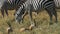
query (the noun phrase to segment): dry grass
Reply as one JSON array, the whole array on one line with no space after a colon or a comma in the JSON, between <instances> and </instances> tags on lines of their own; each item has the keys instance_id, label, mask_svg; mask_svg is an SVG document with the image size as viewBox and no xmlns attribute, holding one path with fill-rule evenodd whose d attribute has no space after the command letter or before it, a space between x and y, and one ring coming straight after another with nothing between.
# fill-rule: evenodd
<instances>
[{"instance_id":1,"label":"dry grass","mask_svg":"<svg viewBox=\"0 0 60 34\"><path fill-rule=\"evenodd\" d=\"M36 19L36 27L32 30L28 30L21 32L20 33L20 28L25 27L26 29L29 25L30 24L28 19L29 19L28 15L24 18L24 22L21 24L17 23L13 20L14 18L14 14L13 16L14 10L10 10L12 11L9 11L9 16L7 18L6 14L4 18L2 18L1 12L0 15L0 34L7 34L7 32L8 24L6 23L10 23L13 29L13 32L9 33L12 34L60 34L60 11L59 13L60 10L57 10L58 12L57 11L58 15L58 23L56 25L54 21L55 21L54 16L53 18L53 22L54 24L53 25L49 25L49 17L47 12L45 11L42 12L35 17L34 18L34 14L33 13L33 18Z\"/></svg>"}]
</instances>

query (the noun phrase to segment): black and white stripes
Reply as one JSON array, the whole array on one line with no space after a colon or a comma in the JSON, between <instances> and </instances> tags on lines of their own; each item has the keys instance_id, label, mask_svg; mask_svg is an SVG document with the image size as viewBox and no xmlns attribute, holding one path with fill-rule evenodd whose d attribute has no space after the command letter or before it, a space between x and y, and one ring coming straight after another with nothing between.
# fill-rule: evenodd
<instances>
[{"instance_id":1,"label":"black and white stripes","mask_svg":"<svg viewBox=\"0 0 60 34\"><path fill-rule=\"evenodd\" d=\"M27 0L24 4L23 2L23 6L22 4L20 8L24 6L26 9L28 5L29 5L33 6L31 8L33 7L34 10L37 10L41 8L41 9L44 8L51 7L51 9L54 5L55 8L55 4L53 0L49 1L50 0Z\"/></svg>"},{"instance_id":2,"label":"black and white stripes","mask_svg":"<svg viewBox=\"0 0 60 34\"><path fill-rule=\"evenodd\" d=\"M36 10L34 11L38 12L38 10L45 9L48 13L50 17L50 22L52 22L52 16L54 15L56 19L56 23L57 21L57 14L55 8L55 4L53 0L27 0L24 4L23 2L23 6L22 4L21 6L15 15L18 15L16 16L15 16L17 21L19 21L23 18L22 17L21 15L23 15L23 13L22 12L28 11L28 15L29 14L31 19L29 20L32 20L32 16L31 18L32 14L32 12L31 14L32 10ZM19 16L19 15L20 15L21 16ZM22 13L22 14L21 14L21 13Z\"/></svg>"},{"instance_id":3,"label":"black and white stripes","mask_svg":"<svg viewBox=\"0 0 60 34\"><path fill-rule=\"evenodd\" d=\"M1 8L1 12L4 18L4 10L6 14L8 17L8 10L14 10L15 9L16 10L21 6L19 5L25 2L25 0L24 1L20 0L5 0L2 4Z\"/></svg>"}]
</instances>

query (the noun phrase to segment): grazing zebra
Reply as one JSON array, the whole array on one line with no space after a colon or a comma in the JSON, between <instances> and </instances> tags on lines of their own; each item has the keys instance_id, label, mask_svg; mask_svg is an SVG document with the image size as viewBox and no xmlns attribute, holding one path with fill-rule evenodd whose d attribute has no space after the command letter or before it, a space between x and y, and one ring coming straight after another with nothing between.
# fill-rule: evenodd
<instances>
[{"instance_id":1,"label":"grazing zebra","mask_svg":"<svg viewBox=\"0 0 60 34\"><path fill-rule=\"evenodd\" d=\"M16 10L21 6L19 5L23 3L27 0L8 0L4 1L1 7L1 12L4 18L4 10L6 14L8 17L8 10L12 10L15 9Z\"/></svg>"},{"instance_id":2,"label":"grazing zebra","mask_svg":"<svg viewBox=\"0 0 60 34\"><path fill-rule=\"evenodd\" d=\"M53 0L27 0L24 4L23 2L23 6L22 4L19 9L17 11L15 15L15 18L17 22L20 22L23 18L25 12L28 12L30 19L31 25L35 25L34 21L33 23L32 14L33 9L36 13L37 11L37 15L38 14L40 10L45 9L49 15L50 17L50 24L52 24L52 17L54 14L56 21L57 24L57 13L55 9L55 4Z\"/></svg>"}]
</instances>

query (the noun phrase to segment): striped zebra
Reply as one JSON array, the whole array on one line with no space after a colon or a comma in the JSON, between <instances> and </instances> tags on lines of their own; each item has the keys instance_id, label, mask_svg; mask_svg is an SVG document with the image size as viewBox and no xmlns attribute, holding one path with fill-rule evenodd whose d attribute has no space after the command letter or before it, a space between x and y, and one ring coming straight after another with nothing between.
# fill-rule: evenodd
<instances>
[{"instance_id":1,"label":"striped zebra","mask_svg":"<svg viewBox=\"0 0 60 34\"><path fill-rule=\"evenodd\" d=\"M20 6L20 4L24 3L25 0L24 1L22 0L8 0L4 1L1 7L1 12L4 18L4 10L6 14L8 17L8 10L14 10L14 8L16 12L17 10Z\"/></svg>"},{"instance_id":2,"label":"striped zebra","mask_svg":"<svg viewBox=\"0 0 60 34\"><path fill-rule=\"evenodd\" d=\"M22 4L19 9L17 11L15 15L16 22L20 22L23 18L25 12L28 12L31 24L31 25L35 25L35 24L32 18L32 13L33 9L37 14L41 11L39 10L45 9L49 15L50 17L50 24L52 24L52 17L54 14L56 21L57 24L57 13L55 9L55 4L53 0L27 0L24 4L23 2L23 6Z\"/></svg>"}]
</instances>

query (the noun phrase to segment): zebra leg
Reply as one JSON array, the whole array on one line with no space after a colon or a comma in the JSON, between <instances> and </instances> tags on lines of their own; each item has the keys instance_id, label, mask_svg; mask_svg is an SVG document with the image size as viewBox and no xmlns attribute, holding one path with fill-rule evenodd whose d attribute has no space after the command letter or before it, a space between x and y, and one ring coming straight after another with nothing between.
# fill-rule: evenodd
<instances>
[{"instance_id":1,"label":"zebra leg","mask_svg":"<svg viewBox=\"0 0 60 34\"><path fill-rule=\"evenodd\" d=\"M57 12L55 8L52 8L52 11L54 12L52 12L55 17L56 21L55 20L56 24L58 22L57 17Z\"/></svg>"},{"instance_id":2,"label":"zebra leg","mask_svg":"<svg viewBox=\"0 0 60 34\"><path fill-rule=\"evenodd\" d=\"M3 17L4 17L4 9L1 8L1 12Z\"/></svg>"},{"instance_id":3,"label":"zebra leg","mask_svg":"<svg viewBox=\"0 0 60 34\"><path fill-rule=\"evenodd\" d=\"M56 24L58 22L57 17L57 12L54 12L54 17L55 15L56 21L55 20Z\"/></svg>"},{"instance_id":4,"label":"zebra leg","mask_svg":"<svg viewBox=\"0 0 60 34\"><path fill-rule=\"evenodd\" d=\"M8 12L5 8L5 12L8 17Z\"/></svg>"},{"instance_id":5,"label":"zebra leg","mask_svg":"<svg viewBox=\"0 0 60 34\"><path fill-rule=\"evenodd\" d=\"M48 13L50 17L50 25L53 24L52 21L52 15L50 9L46 8L45 8Z\"/></svg>"}]
</instances>

